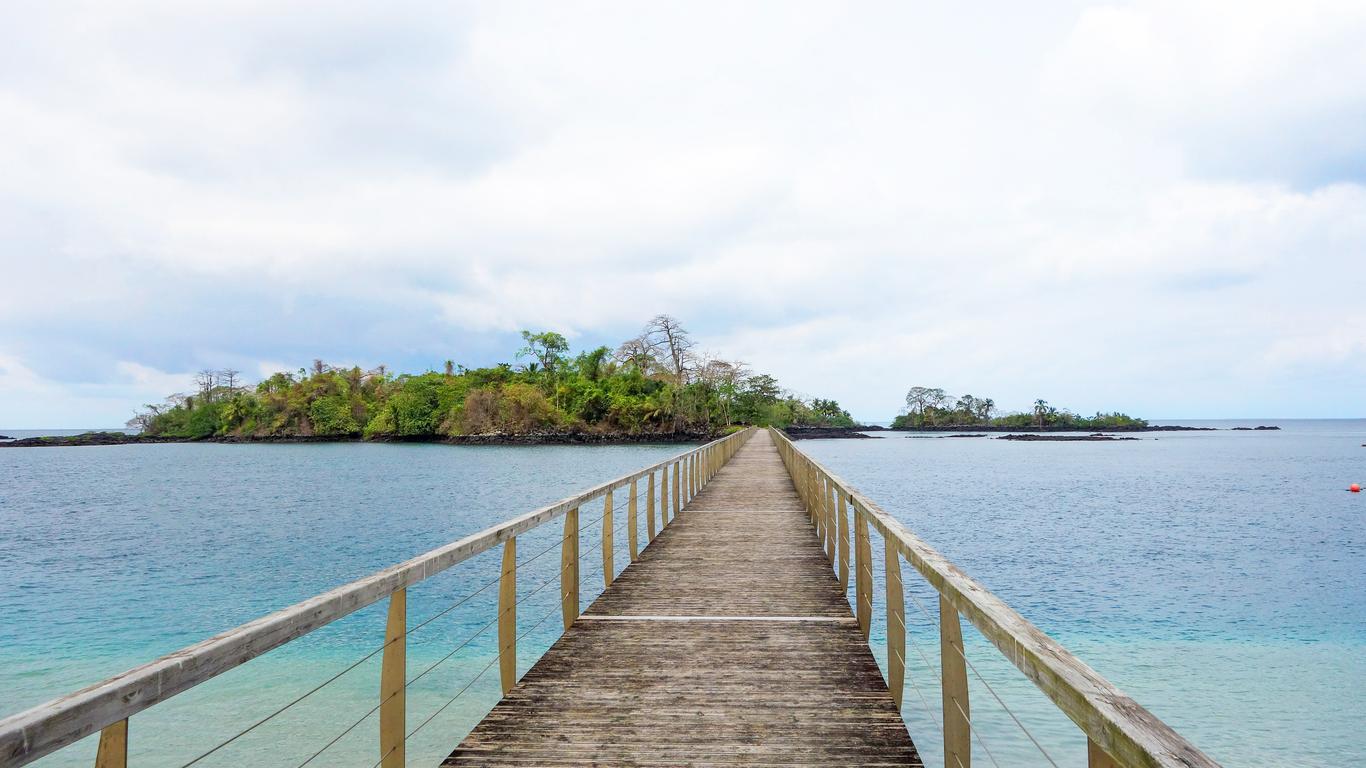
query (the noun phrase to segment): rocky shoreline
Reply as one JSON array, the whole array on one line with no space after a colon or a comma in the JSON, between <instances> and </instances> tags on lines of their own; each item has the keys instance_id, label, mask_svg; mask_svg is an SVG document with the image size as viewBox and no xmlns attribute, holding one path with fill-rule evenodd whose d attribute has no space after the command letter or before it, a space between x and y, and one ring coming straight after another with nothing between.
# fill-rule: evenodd
<instances>
[{"instance_id":1,"label":"rocky shoreline","mask_svg":"<svg viewBox=\"0 0 1366 768\"><path fill-rule=\"evenodd\" d=\"M1068 441L1136 441L1140 438L1126 436L1120 437L1098 433L1082 435L1047 434L1029 433L1022 434L1007 434L995 439L1019 441Z\"/></svg>"},{"instance_id":2,"label":"rocky shoreline","mask_svg":"<svg viewBox=\"0 0 1366 768\"><path fill-rule=\"evenodd\" d=\"M911 429L890 431L913 433L926 432L978 432L1034 434L1076 432L1085 431L1085 428L1052 426L1038 427L1030 427L965 424L967 425L944 425L924 426ZM1141 427L1123 427L1105 428L1104 432L1177 432L1200 431L1220 431L1220 428L1210 427L1197 427L1177 425L1150 425ZM1277 427L1271 427L1267 429L1280 429ZM1234 428L1238 429L1252 429L1250 428Z\"/></svg>"},{"instance_id":3,"label":"rocky shoreline","mask_svg":"<svg viewBox=\"0 0 1366 768\"><path fill-rule=\"evenodd\" d=\"M691 444L710 441L721 435L688 432L631 434L625 433L552 432L520 434L489 434L454 436L433 435L392 438L363 439L357 436L315 436L215 437L199 439L152 436L114 432L91 432L70 436L31 437L0 442L0 447L67 447L181 443L248 444L373 442L396 442L429 443L456 445L611 445L665 443Z\"/></svg>"},{"instance_id":4,"label":"rocky shoreline","mask_svg":"<svg viewBox=\"0 0 1366 768\"><path fill-rule=\"evenodd\" d=\"M876 436L862 434L868 431L885 431L884 427L868 426L844 427L788 427L783 430L791 440L812 439L872 439Z\"/></svg>"}]
</instances>

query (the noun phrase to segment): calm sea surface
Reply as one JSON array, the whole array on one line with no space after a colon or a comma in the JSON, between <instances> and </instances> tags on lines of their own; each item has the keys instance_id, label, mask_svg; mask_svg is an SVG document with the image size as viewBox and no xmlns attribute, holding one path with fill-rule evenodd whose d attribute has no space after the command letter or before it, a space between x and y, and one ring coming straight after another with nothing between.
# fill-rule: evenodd
<instances>
[{"instance_id":1,"label":"calm sea surface","mask_svg":"<svg viewBox=\"0 0 1366 768\"><path fill-rule=\"evenodd\" d=\"M1344 492L1348 484L1366 480L1366 420L1277 422L1282 432L1157 433L1115 443L1035 443L890 435L878 440L807 441L799 444L866 493L1077 655L1226 765L1340 766L1366 763L1366 496ZM0 449L0 715L13 713L677 451L679 446L474 448L431 445L333 444L329 445L159 445L93 448ZM384 605L375 605L132 718L131 764L180 766L363 658L382 643ZM409 590L410 625L437 616L410 637L409 677L429 668L408 693L409 721L409 764L434 765L499 697L493 632L460 645L495 618L496 588L472 594L498 576L494 551ZM360 720L311 764L370 766L377 760L375 716L379 665L375 655L289 710L197 764L297 766ZM965 622L978 761L984 765L1048 765L1033 737L1059 766L1084 766L1085 743L1075 728ZM909 680L904 711L928 765L941 765L934 593L906 566ZM558 633L558 549L552 527L519 539L520 667L526 669ZM601 588L600 532L584 512L584 604ZM89 766L95 744L89 739L38 764ZM880 567L873 640L885 657ZM618 552L624 552L625 526L618 522Z\"/></svg>"}]
</instances>

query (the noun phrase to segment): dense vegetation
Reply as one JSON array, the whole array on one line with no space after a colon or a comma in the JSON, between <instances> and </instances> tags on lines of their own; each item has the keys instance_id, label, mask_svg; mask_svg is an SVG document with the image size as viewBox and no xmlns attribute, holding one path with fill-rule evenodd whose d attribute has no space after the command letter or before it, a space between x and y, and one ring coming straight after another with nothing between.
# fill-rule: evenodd
<instances>
[{"instance_id":1,"label":"dense vegetation","mask_svg":"<svg viewBox=\"0 0 1366 768\"><path fill-rule=\"evenodd\" d=\"M1078 415L1066 409L1055 408L1042 399L1036 400L1032 412L997 415L993 399L964 395L954 398L941 389L916 386L907 392L905 412L894 420L892 429L912 429L930 427L979 427L984 426L1014 428L1097 430L1146 428L1148 421L1134 418L1122 413L1098 413L1090 417Z\"/></svg>"},{"instance_id":2,"label":"dense vegetation","mask_svg":"<svg viewBox=\"0 0 1366 768\"><path fill-rule=\"evenodd\" d=\"M783 390L772 376L751 373L740 363L696 355L693 342L675 319L661 315L614 351L605 346L571 355L567 340L557 332L522 332L525 345L517 354L517 362L471 369L446 361L441 372L392 375L382 366L372 370L332 367L320 360L296 373L277 373L252 387L242 385L239 372L204 370L196 376L197 392L172 396L163 404L149 405L128 424L152 436L198 439L220 436L252 438L303 437L428 438L488 434L531 434L549 432L583 432L640 434L715 433L741 424L768 425L853 426L851 416L832 400L804 400Z\"/></svg>"}]
</instances>

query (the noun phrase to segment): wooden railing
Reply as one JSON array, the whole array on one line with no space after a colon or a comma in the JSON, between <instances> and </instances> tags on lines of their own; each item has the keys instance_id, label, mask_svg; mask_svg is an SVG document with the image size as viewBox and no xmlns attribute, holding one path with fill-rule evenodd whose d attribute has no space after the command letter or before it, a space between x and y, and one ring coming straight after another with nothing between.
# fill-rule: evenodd
<instances>
[{"instance_id":1,"label":"wooden railing","mask_svg":"<svg viewBox=\"0 0 1366 768\"><path fill-rule=\"evenodd\" d=\"M610 585L614 573L613 490L629 487L628 526L629 558L638 558L638 483L646 479L647 544L656 534L656 473L659 477L659 531L688 503L755 431L750 427L482 531L248 623L71 694L0 720L0 766L21 766L99 731L96 768L126 767L130 716L386 597L389 601L381 665L378 749L382 768L400 768L404 765L406 662L406 589L502 543L503 549L497 630L501 684L504 694L516 683L516 537L564 516L560 577L562 623L567 630L579 615L579 509L600 497L604 502L602 530L604 580Z\"/></svg>"},{"instance_id":2,"label":"wooden railing","mask_svg":"<svg viewBox=\"0 0 1366 768\"><path fill-rule=\"evenodd\" d=\"M782 431L770 430L790 475L804 501L834 569L847 589L850 576L850 513L852 518L855 595L854 613L865 638L869 636L872 618L873 564L869 530L874 528L884 541L887 600L888 686L899 708L903 703L906 644L901 558L905 558L938 593L944 754L946 766L972 767L971 714L968 692L968 660L963 644L960 615L967 618L994 646L1080 728L1087 738L1090 768L1218 768L1218 764L978 583L864 495L796 447Z\"/></svg>"}]
</instances>

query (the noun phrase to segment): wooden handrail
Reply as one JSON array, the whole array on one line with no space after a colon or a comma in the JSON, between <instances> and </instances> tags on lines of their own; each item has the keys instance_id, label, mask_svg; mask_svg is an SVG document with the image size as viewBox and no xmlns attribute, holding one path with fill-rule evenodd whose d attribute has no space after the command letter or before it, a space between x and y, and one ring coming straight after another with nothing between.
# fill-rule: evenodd
<instances>
[{"instance_id":1,"label":"wooden handrail","mask_svg":"<svg viewBox=\"0 0 1366 768\"><path fill-rule=\"evenodd\" d=\"M950 606L974 625L1009 660L1085 733L1089 740L1118 764L1130 768L1219 768L1220 765L985 588L854 487L797 448L781 430L770 429L782 450L798 457L848 498L857 519L865 519L912 564ZM797 467L789 465L796 481Z\"/></svg>"},{"instance_id":2,"label":"wooden handrail","mask_svg":"<svg viewBox=\"0 0 1366 768\"><path fill-rule=\"evenodd\" d=\"M263 654L557 518L613 490L672 465L676 473L679 463L711 447L745 439L754 429L749 427L489 528L219 634L88 687L0 720L0 765L21 766L112 725Z\"/></svg>"}]
</instances>

